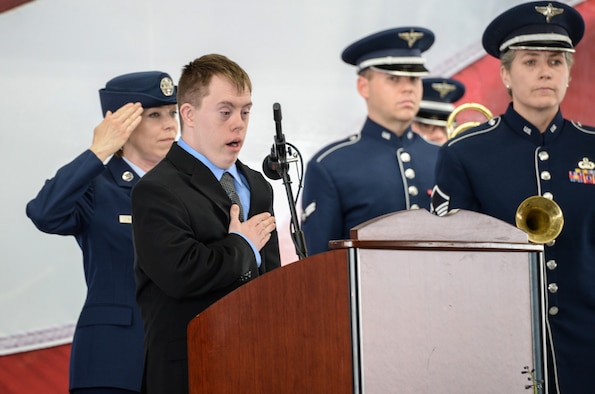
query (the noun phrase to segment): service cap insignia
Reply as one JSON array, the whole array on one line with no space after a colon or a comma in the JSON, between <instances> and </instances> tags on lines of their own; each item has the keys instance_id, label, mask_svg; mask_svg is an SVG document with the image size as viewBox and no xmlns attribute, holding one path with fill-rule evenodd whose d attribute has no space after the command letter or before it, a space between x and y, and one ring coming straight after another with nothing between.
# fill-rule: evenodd
<instances>
[{"instance_id":1,"label":"service cap insignia","mask_svg":"<svg viewBox=\"0 0 595 394\"><path fill-rule=\"evenodd\" d=\"M166 96L172 96L174 92L174 84L172 80L168 77L165 77L161 79L160 84L160 88L162 93Z\"/></svg>"},{"instance_id":2,"label":"service cap insignia","mask_svg":"<svg viewBox=\"0 0 595 394\"><path fill-rule=\"evenodd\" d=\"M537 6L536 5L535 10L546 17L546 23L550 23L551 19L555 16L562 14L564 11L563 9L554 7L550 2L547 6Z\"/></svg>"},{"instance_id":3,"label":"service cap insignia","mask_svg":"<svg viewBox=\"0 0 595 394\"><path fill-rule=\"evenodd\" d=\"M423 32L414 31L412 28L410 31L406 32L402 32L398 34L399 38L407 42L410 49L414 45L416 41L422 38L423 38L424 34Z\"/></svg>"}]
</instances>

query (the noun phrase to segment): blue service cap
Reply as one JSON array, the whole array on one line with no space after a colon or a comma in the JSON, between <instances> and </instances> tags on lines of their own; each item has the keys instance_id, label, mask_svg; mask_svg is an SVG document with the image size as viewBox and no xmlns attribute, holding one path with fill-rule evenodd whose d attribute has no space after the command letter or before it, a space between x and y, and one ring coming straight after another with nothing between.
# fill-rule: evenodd
<instances>
[{"instance_id":1,"label":"blue service cap","mask_svg":"<svg viewBox=\"0 0 595 394\"><path fill-rule=\"evenodd\" d=\"M553 1L539 1L521 4L505 11L490 23L483 34L482 43L487 53L497 58L503 53L510 49L542 50L574 52L574 48L583 37L585 26L582 16L572 7L565 4Z\"/></svg>"},{"instance_id":2,"label":"blue service cap","mask_svg":"<svg viewBox=\"0 0 595 394\"><path fill-rule=\"evenodd\" d=\"M164 72L158 71L147 71L121 75L114 78L106 83L106 87L99 90L100 100L104 117L108 110L114 112L129 102L140 102L143 108L149 108L173 104L177 104L177 89L170 75Z\"/></svg>"},{"instance_id":3,"label":"blue service cap","mask_svg":"<svg viewBox=\"0 0 595 394\"><path fill-rule=\"evenodd\" d=\"M425 59L420 55L425 51L430 48L434 41L434 35L430 30L419 27L400 27L378 32L363 38L348 46L342 53L342 60L349 64L357 66L359 72L367 68L371 67L380 71L396 75L419 76L427 75L428 71L425 67Z\"/></svg>"},{"instance_id":4,"label":"blue service cap","mask_svg":"<svg viewBox=\"0 0 595 394\"><path fill-rule=\"evenodd\" d=\"M446 78L426 78L422 80L423 86L423 97L420 104L420 108L414 120L423 123L446 127L448 117L455 108L453 103L461 99L465 92L465 85L458 80Z\"/></svg>"}]
</instances>

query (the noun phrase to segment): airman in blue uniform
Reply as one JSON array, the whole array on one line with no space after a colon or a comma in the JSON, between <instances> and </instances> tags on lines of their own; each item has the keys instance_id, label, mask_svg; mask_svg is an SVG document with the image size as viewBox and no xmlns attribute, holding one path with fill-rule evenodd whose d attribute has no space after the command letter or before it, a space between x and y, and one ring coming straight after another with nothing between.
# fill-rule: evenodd
<instances>
[{"instance_id":1,"label":"airman in blue uniform","mask_svg":"<svg viewBox=\"0 0 595 394\"><path fill-rule=\"evenodd\" d=\"M419 111L412 124L413 131L419 134L427 140L435 143L442 144L448 139L447 126L447 120L455 108L454 103L462 98L465 92L465 87L463 83L455 79L431 77L423 79L423 97L421 102Z\"/></svg>"},{"instance_id":2,"label":"airman in blue uniform","mask_svg":"<svg viewBox=\"0 0 595 394\"><path fill-rule=\"evenodd\" d=\"M364 222L384 214L402 210L428 207L431 189L434 183L434 167L439 146L428 142L411 130L411 122L418 111L422 95L421 77L428 74L422 54L435 42L432 31L419 27L400 27L379 32L363 38L347 47L341 55L344 62L356 66L358 74L357 90L367 103L368 116L360 132L349 137L326 146L312 157L307 166L302 201L302 226L309 255L327 251L329 240L348 239L350 229Z\"/></svg>"},{"instance_id":3,"label":"airman in blue uniform","mask_svg":"<svg viewBox=\"0 0 595 394\"><path fill-rule=\"evenodd\" d=\"M564 119L559 107L568 87L575 48L583 36L585 25L581 15L568 5L552 1L538 1L515 6L497 17L486 29L483 36L483 45L487 53L501 60L500 76L512 99L505 113L448 141L441 149L436 172L436 184L432 197L432 210L441 215L458 208L478 211L514 224L517 207L527 198L535 195L554 200L561 208L565 222L559 237L544 245L544 259L547 276L547 325L553 347L548 347L549 368L547 381L550 393L595 394L593 379L595 364L595 203L595 129Z\"/></svg>"},{"instance_id":4,"label":"airman in blue uniform","mask_svg":"<svg viewBox=\"0 0 595 394\"><path fill-rule=\"evenodd\" d=\"M99 92L104 119L95 129L91 146L72 161L60 168L52 179L47 180L35 198L27 204L26 213L38 229L49 234L73 235L82 251L83 265L87 287L87 295L77 323L71 349L69 379L70 392L79 394L136 393L141 391L144 362L143 335L143 324L136 298L136 286L133 269L134 253L132 237L131 192L138 180L164 157L174 141L178 130L176 102L176 88L169 74L157 70L122 75L112 79Z\"/></svg>"}]
</instances>

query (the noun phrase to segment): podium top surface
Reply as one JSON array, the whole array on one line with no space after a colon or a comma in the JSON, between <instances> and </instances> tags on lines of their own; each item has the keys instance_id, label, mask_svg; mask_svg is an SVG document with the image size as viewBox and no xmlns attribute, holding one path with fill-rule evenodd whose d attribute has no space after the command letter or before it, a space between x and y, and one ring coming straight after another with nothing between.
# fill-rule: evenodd
<instances>
[{"instance_id":1,"label":"podium top surface","mask_svg":"<svg viewBox=\"0 0 595 394\"><path fill-rule=\"evenodd\" d=\"M457 210L445 216L436 216L424 209L399 211L375 218L354 227L351 231L351 240L330 241L331 248L357 247L366 244L376 243L376 248L383 244L388 248L392 248L398 244L411 246L415 244L420 248L442 247L449 248L460 246L464 248L482 244L481 248L503 248L542 251L544 246L530 243L526 233L514 226L499 219L483 214L466 210Z\"/></svg>"}]
</instances>

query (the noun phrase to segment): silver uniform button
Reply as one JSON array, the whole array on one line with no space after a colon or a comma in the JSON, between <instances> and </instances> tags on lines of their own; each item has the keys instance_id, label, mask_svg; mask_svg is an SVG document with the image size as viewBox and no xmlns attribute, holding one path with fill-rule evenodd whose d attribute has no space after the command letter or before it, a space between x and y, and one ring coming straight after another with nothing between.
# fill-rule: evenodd
<instances>
[{"instance_id":1,"label":"silver uniform button","mask_svg":"<svg viewBox=\"0 0 595 394\"><path fill-rule=\"evenodd\" d=\"M553 194L550 192L545 192L543 195L544 198L551 200L553 200Z\"/></svg>"},{"instance_id":2,"label":"silver uniform button","mask_svg":"<svg viewBox=\"0 0 595 394\"><path fill-rule=\"evenodd\" d=\"M551 180L551 175L549 171L542 171L540 175L541 179L546 181Z\"/></svg>"},{"instance_id":3,"label":"silver uniform button","mask_svg":"<svg viewBox=\"0 0 595 394\"><path fill-rule=\"evenodd\" d=\"M557 262L554 260L550 260L546 262L546 265L549 270L555 270L557 267Z\"/></svg>"},{"instance_id":4,"label":"silver uniform button","mask_svg":"<svg viewBox=\"0 0 595 394\"><path fill-rule=\"evenodd\" d=\"M558 290L558 285L555 283L550 283L548 286L548 291L553 294L554 292L555 294Z\"/></svg>"},{"instance_id":5,"label":"silver uniform button","mask_svg":"<svg viewBox=\"0 0 595 394\"><path fill-rule=\"evenodd\" d=\"M540 151L542 152L539 152L538 156L541 161L544 161L549 159L549 153L544 151Z\"/></svg>"},{"instance_id":6,"label":"silver uniform button","mask_svg":"<svg viewBox=\"0 0 595 394\"><path fill-rule=\"evenodd\" d=\"M134 175L133 173L129 171L125 171L122 175L121 177L123 181L129 182L133 180L134 179Z\"/></svg>"},{"instance_id":7,"label":"silver uniform button","mask_svg":"<svg viewBox=\"0 0 595 394\"><path fill-rule=\"evenodd\" d=\"M400 159L404 162L410 162L411 160L411 155L407 152L402 152L400 155Z\"/></svg>"},{"instance_id":8,"label":"silver uniform button","mask_svg":"<svg viewBox=\"0 0 595 394\"><path fill-rule=\"evenodd\" d=\"M412 205L411 205L410 209L413 210L418 209L420 208L418 204L414 204Z\"/></svg>"},{"instance_id":9,"label":"silver uniform button","mask_svg":"<svg viewBox=\"0 0 595 394\"><path fill-rule=\"evenodd\" d=\"M405 170L405 177L409 179L414 179L415 177L415 171L412 169L410 168Z\"/></svg>"},{"instance_id":10,"label":"silver uniform button","mask_svg":"<svg viewBox=\"0 0 595 394\"><path fill-rule=\"evenodd\" d=\"M556 240L555 239L551 241L550 241L545 244L546 246L551 247L555 245Z\"/></svg>"},{"instance_id":11,"label":"silver uniform button","mask_svg":"<svg viewBox=\"0 0 595 394\"><path fill-rule=\"evenodd\" d=\"M553 316L557 315L559 312L559 308L555 306L551 306L553 307L550 307L548 313Z\"/></svg>"},{"instance_id":12,"label":"silver uniform button","mask_svg":"<svg viewBox=\"0 0 595 394\"><path fill-rule=\"evenodd\" d=\"M409 195L413 196L417 196L418 194L418 188L415 186L410 186L409 185L408 190Z\"/></svg>"}]
</instances>

